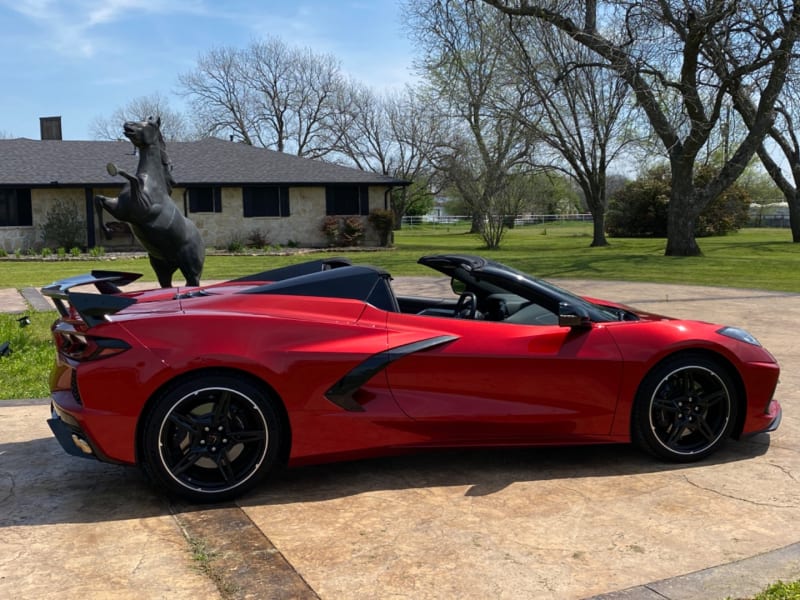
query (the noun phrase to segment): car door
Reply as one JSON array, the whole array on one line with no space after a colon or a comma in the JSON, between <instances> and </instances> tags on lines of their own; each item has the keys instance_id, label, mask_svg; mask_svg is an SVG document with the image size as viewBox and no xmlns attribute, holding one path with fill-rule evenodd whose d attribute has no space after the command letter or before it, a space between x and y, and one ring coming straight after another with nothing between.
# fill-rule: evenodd
<instances>
[{"instance_id":1,"label":"car door","mask_svg":"<svg viewBox=\"0 0 800 600\"><path fill-rule=\"evenodd\" d=\"M389 314L389 346L394 335L402 339L406 328L426 327L439 334L452 334L456 340L402 358L389 365L387 373L392 394L402 410L422 427L429 428L432 436L473 441L550 441L608 435L613 419L622 370L621 354L609 333L601 324L585 328L571 328L554 325L527 325L401 314Z\"/></svg>"}]
</instances>

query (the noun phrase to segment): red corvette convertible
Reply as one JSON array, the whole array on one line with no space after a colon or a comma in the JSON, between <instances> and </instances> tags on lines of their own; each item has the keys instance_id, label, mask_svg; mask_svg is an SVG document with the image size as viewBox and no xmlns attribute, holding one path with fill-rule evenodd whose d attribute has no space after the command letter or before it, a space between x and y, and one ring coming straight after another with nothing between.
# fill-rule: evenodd
<instances>
[{"instance_id":1,"label":"red corvette convertible","mask_svg":"<svg viewBox=\"0 0 800 600\"><path fill-rule=\"evenodd\" d=\"M58 356L51 376L53 433L67 452L110 462L140 465L149 478L168 492L196 501L228 500L253 487L279 464L295 465L426 448L632 442L660 459L695 461L715 452L726 439L776 429L782 410L773 396L780 371L775 359L750 334L738 328L650 315L616 303L579 297L512 268L476 256L433 255L418 262L452 278L452 299L395 295L386 271L338 259L315 260L209 286L124 293L119 288L137 278L136 274L102 271L63 280L42 289L62 314L52 328ZM75 291L93 284L99 293Z\"/></svg>"}]
</instances>

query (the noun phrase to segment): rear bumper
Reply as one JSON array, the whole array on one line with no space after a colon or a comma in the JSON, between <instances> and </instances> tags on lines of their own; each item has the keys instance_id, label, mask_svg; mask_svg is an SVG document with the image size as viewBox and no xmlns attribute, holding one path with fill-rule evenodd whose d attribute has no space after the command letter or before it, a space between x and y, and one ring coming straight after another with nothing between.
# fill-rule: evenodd
<instances>
[{"instance_id":1,"label":"rear bumper","mask_svg":"<svg viewBox=\"0 0 800 600\"><path fill-rule=\"evenodd\" d=\"M88 437L74 418L64 411L60 410L56 403L51 403L51 418L47 422L57 440L65 451L71 455L86 458L92 458L97 459L98 457Z\"/></svg>"}]
</instances>

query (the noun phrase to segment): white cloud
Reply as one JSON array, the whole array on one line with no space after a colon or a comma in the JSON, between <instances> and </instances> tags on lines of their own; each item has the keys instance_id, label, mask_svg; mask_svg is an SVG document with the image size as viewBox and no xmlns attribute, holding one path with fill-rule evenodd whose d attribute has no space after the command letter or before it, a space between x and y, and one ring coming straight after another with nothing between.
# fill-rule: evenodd
<instances>
[{"instance_id":1,"label":"white cloud","mask_svg":"<svg viewBox=\"0 0 800 600\"><path fill-rule=\"evenodd\" d=\"M175 13L187 13L196 14L205 12L202 2L182 2L173 0L157 2L150 0L105 0L101 3L87 0L0 0L0 6L19 15L35 30L37 43L63 56L69 57L87 58L95 56L108 41L103 35L102 27L122 20L133 13L147 13L163 15Z\"/></svg>"}]
</instances>

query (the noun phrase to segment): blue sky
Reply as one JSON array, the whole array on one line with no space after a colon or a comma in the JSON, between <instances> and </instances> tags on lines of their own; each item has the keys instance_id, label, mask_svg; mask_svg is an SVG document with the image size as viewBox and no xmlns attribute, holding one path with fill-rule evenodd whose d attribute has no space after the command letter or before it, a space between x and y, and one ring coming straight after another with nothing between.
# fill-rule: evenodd
<instances>
[{"instance_id":1,"label":"blue sky","mask_svg":"<svg viewBox=\"0 0 800 600\"><path fill-rule=\"evenodd\" d=\"M193 70L198 56L217 46L246 47L251 41L273 35L294 46L306 47L338 57L345 73L379 90L397 88L413 80L411 44L402 28L400 0L0 0L0 71L3 80L0 95L0 133L39 140L39 117L61 115L64 139L90 139L89 125L96 116L107 117L136 97L160 93L168 97L172 108L184 110L183 100L176 94L179 74Z\"/></svg>"}]
</instances>

